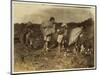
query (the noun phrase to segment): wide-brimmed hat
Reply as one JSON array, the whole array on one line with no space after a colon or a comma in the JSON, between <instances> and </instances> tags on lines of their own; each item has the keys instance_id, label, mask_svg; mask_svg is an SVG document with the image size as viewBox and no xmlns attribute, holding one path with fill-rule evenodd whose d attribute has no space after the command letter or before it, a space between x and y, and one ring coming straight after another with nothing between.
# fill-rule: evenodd
<instances>
[{"instance_id":1,"label":"wide-brimmed hat","mask_svg":"<svg viewBox=\"0 0 100 75\"><path fill-rule=\"evenodd\" d=\"M67 25L68 24L64 23L60 26L62 27L66 27L67 29Z\"/></svg>"}]
</instances>

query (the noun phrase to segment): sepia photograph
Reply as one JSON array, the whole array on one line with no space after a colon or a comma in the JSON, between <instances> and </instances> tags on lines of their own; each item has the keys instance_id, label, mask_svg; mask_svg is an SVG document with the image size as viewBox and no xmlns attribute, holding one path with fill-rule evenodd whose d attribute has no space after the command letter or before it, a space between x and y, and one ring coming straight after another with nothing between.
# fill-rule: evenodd
<instances>
[{"instance_id":1,"label":"sepia photograph","mask_svg":"<svg viewBox=\"0 0 100 75\"><path fill-rule=\"evenodd\" d=\"M27 73L32 73L47 72L66 71L81 70L85 70L96 69L96 6L94 5L80 5L68 4L52 3L34 2L22 1L12 1L12 51L11 49L12 56L11 54L12 61L11 65L12 69L12 74Z\"/></svg>"}]
</instances>

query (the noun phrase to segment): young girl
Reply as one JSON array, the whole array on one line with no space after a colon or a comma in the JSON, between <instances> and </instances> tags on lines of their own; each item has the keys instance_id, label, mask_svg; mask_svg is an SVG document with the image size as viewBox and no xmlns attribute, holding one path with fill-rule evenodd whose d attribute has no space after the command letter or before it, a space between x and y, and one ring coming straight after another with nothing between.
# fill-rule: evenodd
<instances>
[{"instance_id":1,"label":"young girl","mask_svg":"<svg viewBox=\"0 0 100 75\"><path fill-rule=\"evenodd\" d=\"M62 46L64 49L64 42L66 41L65 38L67 34L67 28L66 30L67 25L66 24L62 24L60 29L57 29L57 33L58 35L57 39L58 47L58 53L60 53Z\"/></svg>"}]
</instances>

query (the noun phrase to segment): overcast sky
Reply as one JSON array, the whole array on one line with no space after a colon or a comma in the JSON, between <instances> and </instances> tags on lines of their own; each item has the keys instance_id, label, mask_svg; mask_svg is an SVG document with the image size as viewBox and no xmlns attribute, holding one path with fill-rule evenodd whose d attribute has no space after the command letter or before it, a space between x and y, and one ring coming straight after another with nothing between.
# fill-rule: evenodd
<instances>
[{"instance_id":1,"label":"overcast sky","mask_svg":"<svg viewBox=\"0 0 100 75\"><path fill-rule=\"evenodd\" d=\"M56 21L59 22L65 22L63 23L72 22L80 22L86 20L86 19L92 17L92 19L95 15L95 11L94 7L88 8L72 7L67 7L69 6L64 7L47 4L37 3L30 3L26 2L28 3L22 2L24 3L20 2L21 3L17 2L13 2L12 7L13 5L12 10L12 17L13 23L19 23L31 21L33 23L40 23L45 20L46 20L50 19L48 18L52 16L55 17Z\"/></svg>"}]
</instances>

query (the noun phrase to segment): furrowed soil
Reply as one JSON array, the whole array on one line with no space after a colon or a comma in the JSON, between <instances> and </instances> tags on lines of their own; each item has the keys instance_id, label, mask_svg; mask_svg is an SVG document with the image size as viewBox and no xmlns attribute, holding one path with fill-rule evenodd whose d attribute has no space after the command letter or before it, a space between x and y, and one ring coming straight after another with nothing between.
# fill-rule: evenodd
<instances>
[{"instance_id":1,"label":"furrowed soil","mask_svg":"<svg viewBox=\"0 0 100 75\"><path fill-rule=\"evenodd\" d=\"M79 54L81 53L76 54L72 52L66 53L62 50L59 55L57 48L50 49L48 52L44 52L44 50L42 49L37 50L27 47L26 47L23 45L19 43L17 43L16 45L15 43L14 50L14 72L19 72L34 71L32 72L36 71L51 70L55 70L66 69L81 68L90 68L94 67L94 56L93 54L89 55Z\"/></svg>"}]
</instances>

